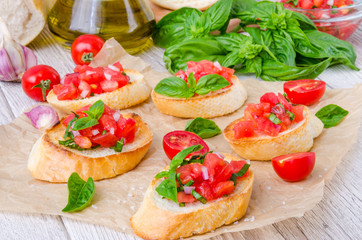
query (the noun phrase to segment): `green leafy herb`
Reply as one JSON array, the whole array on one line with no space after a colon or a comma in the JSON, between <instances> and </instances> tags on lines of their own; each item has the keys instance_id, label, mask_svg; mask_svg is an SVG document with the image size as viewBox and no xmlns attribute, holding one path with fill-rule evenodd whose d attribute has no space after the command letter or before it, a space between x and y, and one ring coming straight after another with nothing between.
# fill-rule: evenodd
<instances>
[{"instance_id":1,"label":"green leafy herb","mask_svg":"<svg viewBox=\"0 0 362 240\"><path fill-rule=\"evenodd\" d=\"M97 100L89 109L89 111L83 111L92 117L93 118L97 120L99 120L101 117L104 111L104 102L101 100Z\"/></svg>"},{"instance_id":2,"label":"green leafy herb","mask_svg":"<svg viewBox=\"0 0 362 240\"><path fill-rule=\"evenodd\" d=\"M161 196L169 199L177 203L177 193L178 191L176 181L177 181L177 177L179 178L180 177L176 175L176 168L183 162L187 155L188 155L193 152L199 151L202 147L202 145L196 145L189 147L179 152L172 160L170 165L170 169L167 171L163 171L159 173L154 177L158 179L161 178L166 177L156 189L156 190Z\"/></svg>"},{"instance_id":3,"label":"green leafy herb","mask_svg":"<svg viewBox=\"0 0 362 240\"><path fill-rule=\"evenodd\" d=\"M96 125L100 123L95 119L90 117L84 117L79 119L75 122L75 123L72 129L74 131L82 130Z\"/></svg>"},{"instance_id":4,"label":"green leafy herb","mask_svg":"<svg viewBox=\"0 0 362 240\"><path fill-rule=\"evenodd\" d=\"M184 203L179 203L179 207L185 207L185 203L183 202Z\"/></svg>"},{"instance_id":5,"label":"green leafy herb","mask_svg":"<svg viewBox=\"0 0 362 240\"><path fill-rule=\"evenodd\" d=\"M123 138L119 141L117 141L116 145L112 147L109 148L114 149L115 152L122 152L122 151L124 144L124 138Z\"/></svg>"},{"instance_id":6,"label":"green leafy herb","mask_svg":"<svg viewBox=\"0 0 362 240\"><path fill-rule=\"evenodd\" d=\"M209 152L202 154L196 155L192 155L190 159L184 159L184 161L179 165L182 166L192 163L198 163L203 164L206 156L208 153L212 153L212 151L209 151Z\"/></svg>"},{"instance_id":7,"label":"green leafy herb","mask_svg":"<svg viewBox=\"0 0 362 240\"><path fill-rule=\"evenodd\" d=\"M88 148L89 149L82 148L78 145L75 143L73 135L70 131L68 135L69 136L71 135L70 139L64 140L65 141L61 140L58 141L59 145L64 145L66 147L80 151L89 150L95 149L99 147L99 145L94 147Z\"/></svg>"},{"instance_id":8,"label":"green leafy herb","mask_svg":"<svg viewBox=\"0 0 362 240\"><path fill-rule=\"evenodd\" d=\"M195 181L191 180L184 185L186 186L191 186L195 183L193 182Z\"/></svg>"},{"instance_id":9,"label":"green leafy herb","mask_svg":"<svg viewBox=\"0 0 362 240\"><path fill-rule=\"evenodd\" d=\"M207 200L200 194L194 190L192 190L191 194L199 201L204 204L208 203L207 202Z\"/></svg>"},{"instance_id":10,"label":"green leafy herb","mask_svg":"<svg viewBox=\"0 0 362 240\"><path fill-rule=\"evenodd\" d=\"M102 131L102 135L104 135L108 132L105 130L104 130Z\"/></svg>"},{"instance_id":11,"label":"green leafy herb","mask_svg":"<svg viewBox=\"0 0 362 240\"><path fill-rule=\"evenodd\" d=\"M84 117L76 120L72 129L73 131L82 130L96 125L99 124L98 120L100 119L104 111L104 102L101 100L99 100L93 104L89 109L89 111L84 111L84 113L87 113L88 117ZM72 125L69 122L68 127Z\"/></svg>"},{"instance_id":12,"label":"green leafy herb","mask_svg":"<svg viewBox=\"0 0 362 240\"><path fill-rule=\"evenodd\" d=\"M233 173L230 180L234 182L234 185L236 185L237 181L237 177L242 177L246 173L250 166L250 164L244 164L244 165L239 172L235 173Z\"/></svg>"},{"instance_id":13,"label":"green leafy herb","mask_svg":"<svg viewBox=\"0 0 362 240\"><path fill-rule=\"evenodd\" d=\"M286 109L286 113L290 114L289 115L290 121L293 121L295 118L295 114L287 110Z\"/></svg>"},{"instance_id":14,"label":"green leafy herb","mask_svg":"<svg viewBox=\"0 0 362 240\"><path fill-rule=\"evenodd\" d=\"M74 114L74 118L69 122L64 135L63 138L65 139L69 136L69 132L70 128L75 121L79 118L79 114L78 116L75 112L71 112ZM73 137L73 134L70 135Z\"/></svg>"},{"instance_id":15,"label":"green leafy herb","mask_svg":"<svg viewBox=\"0 0 362 240\"><path fill-rule=\"evenodd\" d=\"M190 74L190 82L188 86L185 81L180 78L176 77L169 77L162 80L158 83L154 89L156 93L167 96L178 98L188 98L192 97L196 93L200 95L204 95L209 93L211 91L216 91L230 85L230 83L223 77L217 74L212 74L206 75L200 78L197 83L193 75L194 74Z\"/></svg>"},{"instance_id":16,"label":"green leafy herb","mask_svg":"<svg viewBox=\"0 0 362 240\"><path fill-rule=\"evenodd\" d=\"M92 199L95 193L95 185L93 179L90 177L86 183L76 172L73 172L69 178L67 183L69 195L68 198L68 203L64 209L61 211L66 212L73 212L82 210L88 206L89 206Z\"/></svg>"},{"instance_id":17,"label":"green leafy herb","mask_svg":"<svg viewBox=\"0 0 362 240\"><path fill-rule=\"evenodd\" d=\"M199 117L188 122L185 128L185 131L193 132L199 136L204 139L207 138L208 138L221 134L221 130L216 124L216 123L211 120L206 119Z\"/></svg>"},{"instance_id":18,"label":"green leafy herb","mask_svg":"<svg viewBox=\"0 0 362 240\"><path fill-rule=\"evenodd\" d=\"M335 126L341 122L344 117L348 115L349 112L346 110L342 108L337 105L334 104L330 104L320 109L315 115L323 122L324 126L324 128L329 128Z\"/></svg>"},{"instance_id":19,"label":"green leafy herb","mask_svg":"<svg viewBox=\"0 0 362 240\"><path fill-rule=\"evenodd\" d=\"M275 124L280 124L281 122L281 121L274 113L270 113L269 117L268 118L269 120Z\"/></svg>"}]
</instances>

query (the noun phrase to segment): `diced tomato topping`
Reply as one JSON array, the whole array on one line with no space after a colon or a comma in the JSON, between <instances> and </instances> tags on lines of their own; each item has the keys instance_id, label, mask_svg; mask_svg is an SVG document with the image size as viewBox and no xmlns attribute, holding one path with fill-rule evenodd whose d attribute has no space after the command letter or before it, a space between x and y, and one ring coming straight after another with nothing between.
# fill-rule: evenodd
<instances>
[{"instance_id":1,"label":"diced tomato topping","mask_svg":"<svg viewBox=\"0 0 362 240\"><path fill-rule=\"evenodd\" d=\"M236 173L240 171L244 166L247 162L243 160L239 160L241 161L231 161L230 164L233 168L233 173ZM241 177L237 177L239 178L243 178L248 176L249 174L249 170L247 170L245 174Z\"/></svg>"},{"instance_id":2,"label":"diced tomato topping","mask_svg":"<svg viewBox=\"0 0 362 240\"><path fill-rule=\"evenodd\" d=\"M292 114L293 113L295 114L295 118L294 121L298 123L298 122L302 121L304 117L303 116L304 106L302 105L296 105L298 106L294 106L292 110Z\"/></svg>"},{"instance_id":3,"label":"diced tomato topping","mask_svg":"<svg viewBox=\"0 0 362 240\"><path fill-rule=\"evenodd\" d=\"M92 131L92 129L90 128L85 128L87 129L83 129L78 131L82 136L89 137L89 138L93 136Z\"/></svg>"},{"instance_id":4,"label":"diced tomato topping","mask_svg":"<svg viewBox=\"0 0 362 240\"><path fill-rule=\"evenodd\" d=\"M235 139L239 139L245 137L250 137L254 136L254 132L255 126L254 121L241 121L236 124L235 125L233 131L234 129L234 133Z\"/></svg>"},{"instance_id":5,"label":"diced tomato topping","mask_svg":"<svg viewBox=\"0 0 362 240\"><path fill-rule=\"evenodd\" d=\"M185 194L184 192L178 192L177 195L177 201L181 203L191 203L197 201L193 196L189 194Z\"/></svg>"},{"instance_id":6,"label":"diced tomato topping","mask_svg":"<svg viewBox=\"0 0 362 240\"><path fill-rule=\"evenodd\" d=\"M137 129L136 121L134 119L130 118L126 119L121 116L117 123L118 127L116 132L116 136L120 138L125 138L127 144L128 143L132 143L134 140Z\"/></svg>"},{"instance_id":7,"label":"diced tomato topping","mask_svg":"<svg viewBox=\"0 0 362 240\"><path fill-rule=\"evenodd\" d=\"M231 194L234 190L235 189L234 182L232 181L225 181L223 182L219 182L215 187L214 191L215 195L217 198L222 197L222 196Z\"/></svg>"},{"instance_id":8,"label":"diced tomato topping","mask_svg":"<svg viewBox=\"0 0 362 240\"><path fill-rule=\"evenodd\" d=\"M92 138L92 142L93 142L102 146L103 147L111 147L115 145L116 145L117 141L119 141L119 139L114 135L108 132L104 133L106 134L100 134Z\"/></svg>"},{"instance_id":9,"label":"diced tomato topping","mask_svg":"<svg viewBox=\"0 0 362 240\"><path fill-rule=\"evenodd\" d=\"M78 146L79 144L79 147L86 149L88 149L92 147L92 143L90 139L88 137L82 136L76 136L75 138L74 136L74 141Z\"/></svg>"},{"instance_id":10,"label":"diced tomato topping","mask_svg":"<svg viewBox=\"0 0 362 240\"><path fill-rule=\"evenodd\" d=\"M202 171L201 169L202 165L198 163L193 163L195 164L188 164L180 167L175 171L178 173L180 173L180 181L184 184L188 183L191 179L192 180L195 182L201 182L202 180Z\"/></svg>"},{"instance_id":11,"label":"diced tomato topping","mask_svg":"<svg viewBox=\"0 0 362 240\"><path fill-rule=\"evenodd\" d=\"M205 199L209 201L214 199L216 198L213 192L213 189L209 182L210 181L203 181L202 183L196 186L195 191L205 198Z\"/></svg>"},{"instance_id":12,"label":"diced tomato topping","mask_svg":"<svg viewBox=\"0 0 362 240\"><path fill-rule=\"evenodd\" d=\"M68 85L64 85L58 84L60 85L55 85L53 86L53 90L58 100L70 100L74 99L78 96L78 92L76 87L73 85L72 84Z\"/></svg>"},{"instance_id":13,"label":"diced tomato topping","mask_svg":"<svg viewBox=\"0 0 362 240\"><path fill-rule=\"evenodd\" d=\"M224 160L219 157L218 155L209 153L209 154L206 155L203 165L207 168L209 176L209 180L210 182L214 182L216 173L220 171L226 164Z\"/></svg>"},{"instance_id":14,"label":"diced tomato topping","mask_svg":"<svg viewBox=\"0 0 362 240\"><path fill-rule=\"evenodd\" d=\"M111 92L128 84L129 78L125 73L121 64L118 62L114 64L107 67L100 67L94 68L87 65L80 65L76 66L73 74L68 74L64 77L64 81L63 85L55 87L54 93L58 96L58 100L70 100L89 97L95 94L100 94L106 92Z\"/></svg>"},{"instance_id":15,"label":"diced tomato topping","mask_svg":"<svg viewBox=\"0 0 362 240\"><path fill-rule=\"evenodd\" d=\"M215 175L214 182L221 182L226 181L230 179L233 172L233 168L230 164L226 164L221 170L216 172Z\"/></svg>"},{"instance_id":16,"label":"diced tomato topping","mask_svg":"<svg viewBox=\"0 0 362 240\"><path fill-rule=\"evenodd\" d=\"M187 79L187 75L181 68L175 75L175 76L180 78L186 81L187 82L188 82Z\"/></svg>"},{"instance_id":17,"label":"diced tomato topping","mask_svg":"<svg viewBox=\"0 0 362 240\"><path fill-rule=\"evenodd\" d=\"M99 122L103 128L112 134L115 135L115 134L117 130L117 124L113 117L114 116L106 115L104 114L99 120Z\"/></svg>"}]
</instances>

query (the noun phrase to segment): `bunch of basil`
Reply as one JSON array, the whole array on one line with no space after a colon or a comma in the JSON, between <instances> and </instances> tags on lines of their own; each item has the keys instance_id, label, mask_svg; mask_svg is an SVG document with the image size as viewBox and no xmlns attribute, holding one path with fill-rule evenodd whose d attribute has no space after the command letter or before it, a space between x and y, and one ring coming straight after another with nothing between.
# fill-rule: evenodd
<instances>
[{"instance_id":1,"label":"bunch of basil","mask_svg":"<svg viewBox=\"0 0 362 240\"><path fill-rule=\"evenodd\" d=\"M342 63L354 70L359 70L355 65L356 56L353 46L349 43L317 30L312 21L303 14L285 9L280 3L266 1L258 2L254 0L220 0L203 13L197 9L185 7L170 13L160 20L153 35L154 43L161 47L167 48L164 54L164 61L169 72L174 73L181 69L186 70L188 61L199 61L203 60L218 61L221 65L232 68L241 73L253 73L265 80L273 81L280 80L289 80L315 78L329 66ZM231 33L225 33L230 20L236 18L242 21ZM240 28L247 32L250 36L236 33Z\"/></svg>"}]
</instances>

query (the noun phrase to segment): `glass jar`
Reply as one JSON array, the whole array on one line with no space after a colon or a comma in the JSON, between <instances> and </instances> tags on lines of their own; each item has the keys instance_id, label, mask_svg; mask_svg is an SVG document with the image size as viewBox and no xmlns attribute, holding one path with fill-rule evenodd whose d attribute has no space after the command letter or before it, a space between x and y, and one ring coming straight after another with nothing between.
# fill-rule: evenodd
<instances>
[{"instance_id":1,"label":"glass jar","mask_svg":"<svg viewBox=\"0 0 362 240\"><path fill-rule=\"evenodd\" d=\"M57 0L48 16L48 25L51 32L62 45L69 48L74 40L79 36L83 34L94 34L99 36L105 40L114 37L131 55L141 51L152 43L151 36L155 26L155 22L153 14L148 4L143 0Z\"/></svg>"}]
</instances>

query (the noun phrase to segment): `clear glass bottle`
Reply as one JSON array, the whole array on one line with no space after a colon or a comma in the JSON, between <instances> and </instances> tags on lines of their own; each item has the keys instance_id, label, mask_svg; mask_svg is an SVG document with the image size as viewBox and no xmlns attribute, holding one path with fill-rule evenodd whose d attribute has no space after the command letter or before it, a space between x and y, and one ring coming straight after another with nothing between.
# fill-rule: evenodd
<instances>
[{"instance_id":1,"label":"clear glass bottle","mask_svg":"<svg viewBox=\"0 0 362 240\"><path fill-rule=\"evenodd\" d=\"M85 34L94 34L99 36L105 40L114 37L131 55L141 51L152 43L151 36L155 26L155 22L153 14L148 4L143 0L57 0L48 16L48 23L50 31L61 44L69 48L74 40L80 35Z\"/></svg>"}]
</instances>

